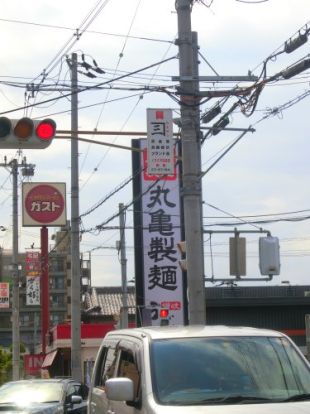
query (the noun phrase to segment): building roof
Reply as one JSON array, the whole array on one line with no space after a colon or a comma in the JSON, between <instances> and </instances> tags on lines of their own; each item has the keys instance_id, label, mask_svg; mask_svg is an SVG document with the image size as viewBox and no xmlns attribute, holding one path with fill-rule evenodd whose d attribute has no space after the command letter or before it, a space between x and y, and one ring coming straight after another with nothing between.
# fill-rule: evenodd
<instances>
[{"instance_id":1,"label":"building roof","mask_svg":"<svg viewBox=\"0 0 310 414\"><path fill-rule=\"evenodd\" d=\"M104 288L98 287L93 287L90 291L85 294L85 310L88 311L94 310L90 313L94 314L98 314L108 316L115 315L119 315L122 307L122 295L120 287L108 287ZM128 308L128 314L135 314L135 300L134 289L130 288L129 287L127 296Z\"/></svg>"},{"instance_id":2,"label":"building roof","mask_svg":"<svg viewBox=\"0 0 310 414\"><path fill-rule=\"evenodd\" d=\"M288 285L290 286L232 286L210 287L206 288L206 307L231 306L239 306L252 304L253 306L280 305L297 305L310 304L310 285L298 286ZM85 311L93 315L110 316L119 315L122 304L122 296L121 287L93 287L86 293L84 306ZM135 290L131 285L128 289L128 314L135 314Z\"/></svg>"}]
</instances>

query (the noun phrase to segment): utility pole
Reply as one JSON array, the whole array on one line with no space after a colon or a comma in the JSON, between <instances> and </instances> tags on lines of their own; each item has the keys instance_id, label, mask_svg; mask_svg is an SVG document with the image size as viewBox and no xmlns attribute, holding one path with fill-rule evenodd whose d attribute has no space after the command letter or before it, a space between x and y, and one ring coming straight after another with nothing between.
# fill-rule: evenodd
<instances>
[{"instance_id":1,"label":"utility pole","mask_svg":"<svg viewBox=\"0 0 310 414\"><path fill-rule=\"evenodd\" d=\"M79 212L79 186L78 137L78 90L77 67L77 54L73 52L71 63L71 85L72 89L71 102L71 187L71 343L71 374L73 378L78 381L82 381L81 354L81 295L80 254Z\"/></svg>"},{"instance_id":2,"label":"utility pole","mask_svg":"<svg viewBox=\"0 0 310 414\"><path fill-rule=\"evenodd\" d=\"M12 301L12 358L13 376L13 380L19 380L20 376L20 333L19 302L19 282L18 259L18 188L17 184L18 176L18 163L16 159L11 160L11 165L13 180L13 207L12 211L13 219L13 232L12 230L13 237L12 244L13 248L12 257L12 280L13 284Z\"/></svg>"},{"instance_id":3,"label":"utility pole","mask_svg":"<svg viewBox=\"0 0 310 414\"><path fill-rule=\"evenodd\" d=\"M5 156L5 163L1 163L0 167L11 168L13 180L12 215L12 261L11 265L12 285L12 380L20 380L20 322L19 283L19 267L18 260L19 256L18 241L18 167L23 167L23 175L29 176L33 175L33 169L34 165L26 163L25 157L20 165L16 159L11 160L8 164Z\"/></svg>"},{"instance_id":4,"label":"utility pole","mask_svg":"<svg viewBox=\"0 0 310 414\"><path fill-rule=\"evenodd\" d=\"M310 314L306 314L305 317L306 336L307 356L308 361L310 361Z\"/></svg>"},{"instance_id":5,"label":"utility pole","mask_svg":"<svg viewBox=\"0 0 310 414\"><path fill-rule=\"evenodd\" d=\"M120 203L119 206L119 211L120 233L120 238L119 247L121 258L121 264L122 286L122 307L120 315L120 328L128 328L128 302L127 279L127 260L126 256L125 235L125 215L124 204Z\"/></svg>"},{"instance_id":6,"label":"utility pole","mask_svg":"<svg viewBox=\"0 0 310 414\"><path fill-rule=\"evenodd\" d=\"M192 40L198 37L191 32L191 14L192 0L176 0L176 8L178 19L178 38L176 43L179 47L179 63L181 107L181 132L182 154L182 192L184 211L184 218L186 249L189 320L189 324L206 324L206 311L204 277L203 238L202 219L202 212L201 165L199 110L199 83L193 79L198 73L197 45ZM186 76L190 80L183 80Z\"/></svg>"}]
</instances>

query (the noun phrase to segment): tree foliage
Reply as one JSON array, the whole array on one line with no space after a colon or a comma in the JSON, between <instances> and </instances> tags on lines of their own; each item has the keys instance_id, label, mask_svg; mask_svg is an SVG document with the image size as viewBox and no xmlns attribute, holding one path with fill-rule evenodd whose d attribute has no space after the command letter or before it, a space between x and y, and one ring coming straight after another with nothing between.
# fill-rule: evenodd
<instances>
[{"instance_id":1,"label":"tree foliage","mask_svg":"<svg viewBox=\"0 0 310 414\"><path fill-rule=\"evenodd\" d=\"M0 385L11 380L12 380L12 347L11 345L9 349L6 349L0 346ZM26 349L24 345L25 344L20 344L20 353L24 353ZM20 365L22 365L22 358L21 356L21 361Z\"/></svg>"},{"instance_id":2,"label":"tree foliage","mask_svg":"<svg viewBox=\"0 0 310 414\"><path fill-rule=\"evenodd\" d=\"M10 380L12 377L12 352L1 347L0 348L0 383L1 385L6 382Z\"/></svg>"}]
</instances>

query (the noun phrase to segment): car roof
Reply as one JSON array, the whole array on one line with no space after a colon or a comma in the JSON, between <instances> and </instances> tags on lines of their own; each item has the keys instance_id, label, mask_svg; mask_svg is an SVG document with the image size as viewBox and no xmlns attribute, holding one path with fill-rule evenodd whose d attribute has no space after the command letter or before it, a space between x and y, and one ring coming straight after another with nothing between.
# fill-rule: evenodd
<instances>
[{"instance_id":1,"label":"car roof","mask_svg":"<svg viewBox=\"0 0 310 414\"><path fill-rule=\"evenodd\" d=\"M108 338L112 338L119 335L137 337L142 338L147 336L151 339L161 339L176 338L191 337L195 338L200 337L236 336L271 336L278 337L282 336L282 333L272 330L248 327L235 327L220 325L207 326L199 325L190 325L188 326L165 326L163 327L157 326L126 329L122 329L109 332L106 337Z\"/></svg>"}]
</instances>

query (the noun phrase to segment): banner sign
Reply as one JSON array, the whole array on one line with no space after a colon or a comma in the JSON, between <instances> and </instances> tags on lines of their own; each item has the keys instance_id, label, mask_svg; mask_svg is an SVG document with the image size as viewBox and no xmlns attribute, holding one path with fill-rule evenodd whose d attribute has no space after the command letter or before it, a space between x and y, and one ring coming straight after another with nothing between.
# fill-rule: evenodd
<instances>
[{"instance_id":1,"label":"banner sign","mask_svg":"<svg viewBox=\"0 0 310 414\"><path fill-rule=\"evenodd\" d=\"M22 188L22 194L23 206L22 210L23 216L23 226L62 226L66 224L66 187L65 183L23 183Z\"/></svg>"},{"instance_id":2,"label":"banner sign","mask_svg":"<svg viewBox=\"0 0 310 414\"><path fill-rule=\"evenodd\" d=\"M41 256L39 251L27 251L25 257L25 267L26 275L29 276L39 276L41 273Z\"/></svg>"},{"instance_id":3,"label":"banner sign","mask_svg":"<svg viewBox=\"0 0 310 414\"><path fill-rule=\"evenodd\" d=\"M181 221L179 171L174 169L170 179L158 176L144 174L146 157L142 154L146 151L147 144L145 139L133 140L139 143L139 148L144 151L139 157L141 174L134 174L139 180L139 192L140 198L139 206L135 204L135 245L140 239L141 249L136 249L136 266L142 266L140 270L136 269L136 283L138 290L143 297L142 309L151 309L151 325L160 325L159 309L164 308L169 310L169 325L184 325L184 295L183 274L178 262L180 256L177 250L177 243L182 240L181 235ZM134 190L134 199L139 195Z\"/></svg>"},{"instance_id":4,"label":"banner sign","mask_svg":"<svg viewBox=\"0 0 310 414\"><path fill-rule=\"evenodd\" d=\"M10 307L9 300L9 283L0 283L0 308L8 308Z\"/></svg>"},{"instance_id":5,"label":"banner sign","mask_svg":"<svg viewBox=\"0 0 310 414\"><path fill-rule=\"evenodd\" d=\"M41 265L41 255L39 251L35 251L31 250L32 251L26 251L25 260L26 285L26 305L40 305L40 287Z\"/></svg>"},{"instance_id":6,"label":"banner sign","mask_svg":"<svg viewBox=\"0 0 310 414\"><path fill-rule=\"evenodd\" d=\"M26 305L40 305L40 276L26 276Z\"/></svg>"},{"instance_id":7,"label":"banner sign","mask_svg":"<svg viewBox=\"0 0 310 414\"><path fill-rule=\"evenodd\" d=\"M173 174L174 170L173 132L172 109L147 109L147 140L148 144L147 151L147 171L149 175L153 174L158 175Z\"/></svg>"}]
</instances>

